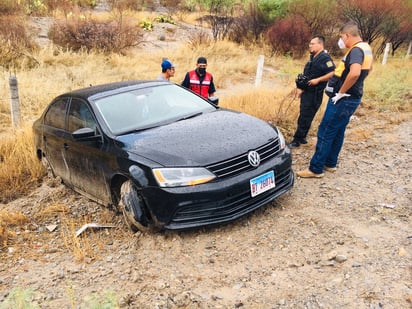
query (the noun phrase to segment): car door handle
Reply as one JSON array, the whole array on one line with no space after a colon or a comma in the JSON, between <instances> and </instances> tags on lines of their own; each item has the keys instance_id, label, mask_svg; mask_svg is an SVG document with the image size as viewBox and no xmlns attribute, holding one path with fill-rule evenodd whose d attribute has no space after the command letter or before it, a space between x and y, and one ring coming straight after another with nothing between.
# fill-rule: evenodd
<instances>
[{"instance_id":1,"label":"car door handle","mask_svg":"<svg viewBox=\"0 0 412 309\"><path fill-rule=\"evenodd\" d=\"M69 145L66 143L64 143L64 148L65 150L69 149Z\"/></svg>"}]
</instances>

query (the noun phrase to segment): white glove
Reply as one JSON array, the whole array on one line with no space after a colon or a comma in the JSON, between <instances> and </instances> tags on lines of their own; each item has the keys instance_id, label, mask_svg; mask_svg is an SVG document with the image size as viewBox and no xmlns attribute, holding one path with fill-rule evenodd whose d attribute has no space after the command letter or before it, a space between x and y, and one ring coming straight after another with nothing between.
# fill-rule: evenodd
<instances>
[{"instance_id":1,"label":"white glove","mask_svg":"<svg viewBox=\"0 0 412 309\"><path fill-rule=\"evenodd\" d=\"M334 97L331 98L333 104L335 104L341 99L345 97L351 96L349 94L343 93L344 94L340 93L336 93Z\"/></svg>"}]
</instances>

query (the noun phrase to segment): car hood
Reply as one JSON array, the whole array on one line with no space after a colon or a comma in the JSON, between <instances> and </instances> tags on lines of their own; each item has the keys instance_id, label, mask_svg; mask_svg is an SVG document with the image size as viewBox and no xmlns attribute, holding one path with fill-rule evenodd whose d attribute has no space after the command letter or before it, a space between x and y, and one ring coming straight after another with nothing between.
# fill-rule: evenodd
<instances>
[{"instance_id":1,"label":"car hood","mask_svg":"<svg viewBox=\"0 0 412 309\"><path fill-rule=\"evenodd\" d=\"M116 142L123 150L154 161L163 166L203 166L231 158L257 148L276 137L277 133L272 126L266 122L249 115L233 111L220 109L213 112L203 114L196 117L183 120L159 127L117 137Z\"/></svg>"}]
</instances>

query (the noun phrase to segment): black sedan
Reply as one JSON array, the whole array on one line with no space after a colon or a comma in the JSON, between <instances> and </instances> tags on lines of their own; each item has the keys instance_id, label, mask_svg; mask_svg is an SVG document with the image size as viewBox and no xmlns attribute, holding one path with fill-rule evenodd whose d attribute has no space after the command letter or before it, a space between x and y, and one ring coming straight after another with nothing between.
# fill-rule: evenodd
<instances>
[{"instance_id":1,"label":"black sedan","mask_svg":"<svg viewBox=\"0 0 412 309\"><path fill-rule=\"evenodd\" d=\"M107 84L77 90L59 96L53 100L33 126L37 158L43 161L55 176L59 176L65 184L82 194L102 204L115 207L123 212L127 225L133 230L185 229L227 222L240 217L266 204L293 187L294 179L291 164L291 154L280 131L266 122L240 112L221 108L185 89L172 83L160 81L127 81Z\"/></svg>"}]
</instances>

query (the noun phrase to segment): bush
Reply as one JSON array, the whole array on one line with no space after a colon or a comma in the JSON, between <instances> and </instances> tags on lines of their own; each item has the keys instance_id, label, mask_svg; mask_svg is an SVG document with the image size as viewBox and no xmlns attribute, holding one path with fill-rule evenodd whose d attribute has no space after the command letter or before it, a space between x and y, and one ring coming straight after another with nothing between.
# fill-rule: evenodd
<instances>
[{"instance_id":1,"label":"bush","mask_svg":"<svg viewBox=\"0 0 412 309\"><path fill-rule=\"evenodd\" d=\"M47 12L48 11L47 6L44 2L43 0L29 0L28 2L27 0L24 6L25 13L29 15L45 15Z\"/></svg>"},{"instance_id":2,"label":"bush","mask_svg":"<svg viewBox=\"0 0 412 309\"><path fill-rule=\"evenodd\" d=\"M306 46L311 36L309 26L305 23L303 18L298 16L290 16L290 17L276 21L270 28L268 31L268 39L271 46L273 52L279 52L283 54L287 54L295 58L300 58L307 52L307 48L302 48L302 46Z\"/></svg>"},{"instance_id":3,"label":"bush","mask_svg":"<svg viewBox=\"0 0 412 309\"><path fill-rule=\"evenodd\" d=\"M22 7L14 0L2 0L0 3L0 15L14 15L22 12Z\"/></svg>"},{"instance_id":4,"label":"bush","mask_svg":"<svg viewBox=\"0 0 412 309\"><path fill-rule=\"evenodd\" d=\"M155 21L159 23L163 23L176 24L176 23L171 16L168 16L160 15L155 18Z\"/></svg>"},{"instance_id":5,"label":"bush","mask_svg":"<svg viewBox=\"0 0 412 309\"><path fill-rule=\"evenodd\" d=\"M127 10L138 11L150 8L154 8L155 6L154 1L152 0L139 0L141 1L133 0L108 0L108 2L111 8L116 10L123 11Z\"/></svg>"},{"instance_id":6,"label":"bush","mask_svg":"<svg viewBox=\"0 0 412 309\"><path fill-rule=\"evenodd\" d=\"M142 36L140 28L134 23L123 18L118 21L103 21L89 20L78 18L73 19L56 21L51 27L49 33L49 38L57 45L76 51L83 49L89 50L94 50L104 52L121 52L130 47L140 44L139 38Z\"/></svg>"},{"instance_id":7,"label":"bush","mask_svg":"<svg viewBox=\"0 0 412 309\"><path fill-rule=\"evenodd\" d=\"M30 56L30 51L34 50L37 47L32 38L27 35L26 24L22 17L16 16L0 16L0 65L7 69L21 67L23 63L27 62L28 59L30 63L33 63L34 58Z\"/></svg>"},{"instance_id":8,"label":"bush","mask_svg":"<svg viewBox=\"0 0 412 309\"><path fill-rule=\"evenodd\" d=\"M195 49L201 46L208 46L213 43L211 42L213 41L211 36L210 33L204 30L200 30L202 31L198 31L190 33L188 37L188 44L191 49Z\"/></svg>"}]
</instances>

